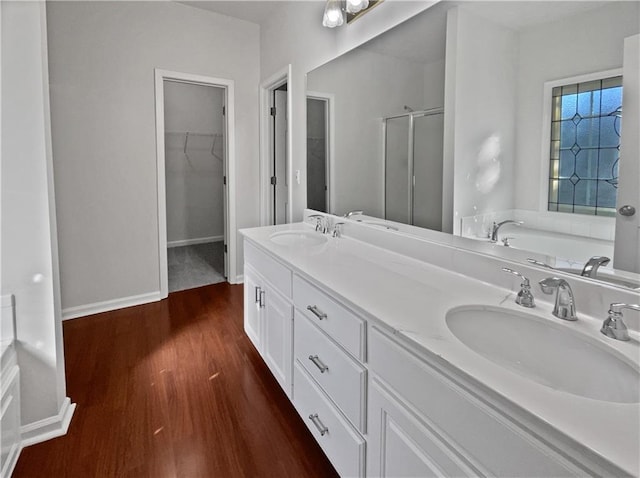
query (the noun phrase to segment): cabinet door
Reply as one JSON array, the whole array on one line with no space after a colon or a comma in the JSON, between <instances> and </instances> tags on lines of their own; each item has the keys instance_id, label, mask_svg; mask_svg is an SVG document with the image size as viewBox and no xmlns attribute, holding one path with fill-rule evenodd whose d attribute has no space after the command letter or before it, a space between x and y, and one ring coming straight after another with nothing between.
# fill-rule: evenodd
<instances>
[{"instance_id":1,"label":"cabinet door","mask_svg":"<svg viewBox=\"0 0 640 478\"><path fill-rule=\"evenodd\" d=\"M17 461L20 450L20 408L19 369L16 364L8 370L3 370L2 381L3 379L3 392L0 409L0 443L1 447L0 468L0 476L5 477L9 477L14 468Z\"/></svg>"},{"instance_id":2,"label":"cabinet door","mask_svg":"<svg viewBox=\"0 0 640 478\"><path fill-rule=\"evenodd\" d=\"M377 382L373 379L369 389L369 410L370 416L367 464L368 476L377 477L439 477L448 476L465 477L480 476L481 472L451 449L437 430L431 429L401 404Z\"/></svg>"},{"instance_id":3,"label":"cabinet door","mask_svg":"<svg viewBox=\"0 0 640 478\"><path fill-rule=\"evenodd\" d=\"M260 296L262 289L254 273L251 269L245 268L244 281L244 328L245 332L259 352L262 353L261 328L261 317Z\"/></svg>"},{"instance_id":4,"label":"cabinet door","mask_svg":"<svg viewBox=\"0 0 640 478\"><path fill-rule=\"evenodd\" d=\"M263 325L264 329L263 358L278 381L289 397L291 397L292 351L292 324L293 316L291 303L269 286L265 292L263 301L264 307Z\"/></svg>"}]
</instances>

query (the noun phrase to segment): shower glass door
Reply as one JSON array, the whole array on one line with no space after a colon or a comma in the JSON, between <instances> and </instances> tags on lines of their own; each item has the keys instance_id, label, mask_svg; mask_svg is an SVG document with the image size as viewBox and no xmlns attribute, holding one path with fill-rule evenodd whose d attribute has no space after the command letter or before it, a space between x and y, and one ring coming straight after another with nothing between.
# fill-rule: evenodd
<instances>
[{"instance_id":1,"label":"shower glass door","mask_svg":"<svg viewBox=\"0 0 640 478\"><path fill-rule=\"evenodd\" d=\"M406 116L385 119L385 219L406 224L411 224L411 190L412 174L410 175L408 158L409 154L409 145L410 117Z\"/></svg>"}]
</instances>

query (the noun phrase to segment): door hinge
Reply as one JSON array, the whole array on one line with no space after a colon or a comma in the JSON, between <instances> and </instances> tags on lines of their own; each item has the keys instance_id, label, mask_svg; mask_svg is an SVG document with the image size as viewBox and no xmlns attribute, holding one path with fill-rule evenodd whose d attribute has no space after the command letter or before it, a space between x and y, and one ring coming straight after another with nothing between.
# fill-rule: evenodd
<instances>
[{"instance_id":1,"label":"door hinge","mask_svg":"<svg viewBox=\"0 0 640 478\"><path fill-rule=\"evenodd\" d=\"M276 116L276 109L275 107L271 107L270 110L270 115L272 116Z\"/></svg>"},{"instance_id":2,"label":"door hinge","mask_svg":"<svg viewBox=\"0 0 640 478\"><path fill-rule=\"evenodd\" d=\"M270 183L275 186L277 183L277 178L276 176L272 176L270 179Z\"/></svg>"},{"instance_id":3,"label":"door hinge","mask_svg":"<svg viewBox=\"0 0 640 478\"><path fill-rule=\"evenodd\" d=\"M222 109L222 115L225 116L226 114L226 106L223 106Z\"/></svg>"},{"instance_id":4,"label":"door hinge","mask_svg":"<svg viewBox=\"0 0 640 478\"><path fill-rule=\"evenodd\" d=\"M227 244L224 244L224 253L227 253L228 252L228 248Z\"/></svg>"},{"instance_id":5,"label":"door hinge","mask_svg":"<svg viewBox=\"0 0 640 478\"><path fill-rule=\"evenodd\" d=\"M223 176L223 185L226 185L227 184L227 180L226 176Z\"/></svg>"}]
</instances>

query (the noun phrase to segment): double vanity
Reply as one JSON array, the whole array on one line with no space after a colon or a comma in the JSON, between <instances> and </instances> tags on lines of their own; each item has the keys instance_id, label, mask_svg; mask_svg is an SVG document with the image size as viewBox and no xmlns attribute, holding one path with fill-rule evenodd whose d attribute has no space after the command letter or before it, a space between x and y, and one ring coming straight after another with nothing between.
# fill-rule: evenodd
<instances>
[{"instance_id":1,"label":"double vanity","mask_svg":"<svg viewBox=\"0 0 640 478\"><path fill-rule=\"evenodd\" d=\"M564 277L575 289L576 322L554 318L554 296L542 294L536 282L549 277L549 271L460 249L403 232L329 215L314 219L308 210L302 223L243 230L245 262L244 277L245 330L340 476L638 476L640 472L640 354L635 310L628 312L631 341L615 340L599 332L608 310L590 310L617 294L617 290ZM515 304L521 280L500 270L505 266L530 277L535 308ZM629 301L631 294L611 301Z\"/></svg>"}]
</instances>

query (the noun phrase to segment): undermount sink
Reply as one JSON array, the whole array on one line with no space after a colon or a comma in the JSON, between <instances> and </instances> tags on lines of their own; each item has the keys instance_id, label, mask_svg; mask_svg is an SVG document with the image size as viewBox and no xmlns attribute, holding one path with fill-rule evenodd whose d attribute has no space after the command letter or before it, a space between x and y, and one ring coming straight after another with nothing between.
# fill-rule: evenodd
<instances>
[{"instance_id":1,"label":"undermount sink","mask_svg":"<svg viewBox=\"0 0 640 478\"><path fill-rule=\"evenodd\" d=\"M294 231L283 231L272 234L269 239L276 244L284 246L297 247L308 247L321 245L327 242L327 237L318 232Z\"/></svg>"},{"instance_id":2,"label":"undermount sink","mask_svg":"<svg viewBox=\"0 0 640 478\"><path fill-rule=\"evenodd\" d=\"M481 306L467 306L451 309L446 316L446 323L451 332L467 347L496 364L544 386L594 400L622 403L640 403L640 373L637 367L586 336L532 315L495 307Z\"/></svg>"}]
</instances>

